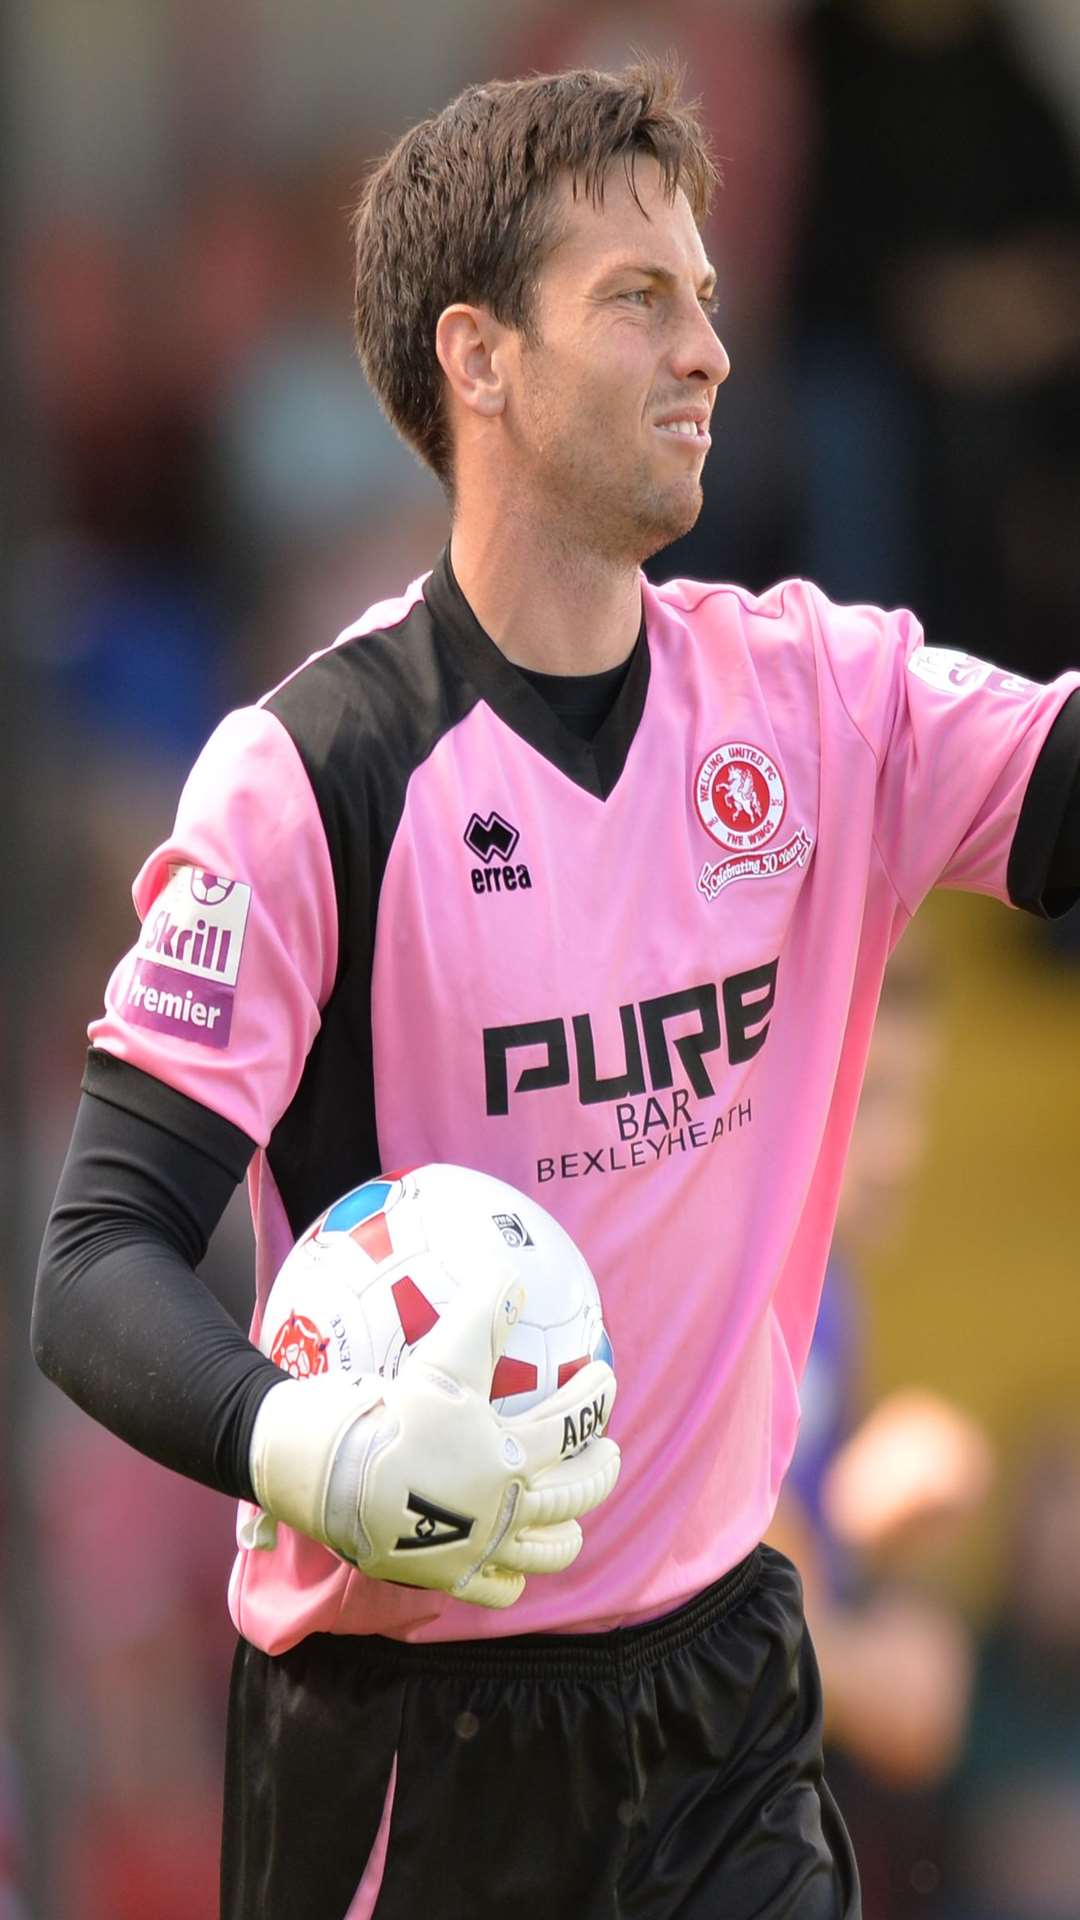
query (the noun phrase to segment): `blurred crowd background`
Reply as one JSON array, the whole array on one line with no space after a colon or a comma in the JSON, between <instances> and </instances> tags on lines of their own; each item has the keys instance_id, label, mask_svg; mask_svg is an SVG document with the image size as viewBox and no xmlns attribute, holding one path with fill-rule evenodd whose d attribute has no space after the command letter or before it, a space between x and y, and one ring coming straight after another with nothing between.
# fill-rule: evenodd
<instances>
[{"instance_id":1,"label":"blurred crowd background","mask_svg":"<svg viewBox=\"0 0 1080 1920\"><path fill-rule=\"evenodd\" d=\"M3 1062L0 1488L0 1920L212 1920L215 1896L232 1514L226 1502L140 1460L32 1375L26 1329L34 1255L75 1106L86 1032L110 968L133 937L130 878L167 826L185 770L222 711L261 692L372 602L430 566L446 532L442 495L382 422L351 355L348 214L366 162L469 81L564 65L622 66L636 47L682 54L727 177L707 234L731 359L698 528L649 569L764 585L798 572L838 597L914 606L932 638L1041 679L1080 661L1080 9L1074 0L503 0L229 0L14 0L6 11L3 578L5 889L0 965ZM867 1920L1077 1920L1080 1915L1080 1324L1075 1197L1080 931L1075 915L1051 929L976 900L933 901L897 953L871 1067L805 1400L804 1434L775 1535L800 1558L830 1701L830 1765L862 1856ZM248 1227L238 1200L211 1251L207 1276L242 1320L250 1295Z\"/></svg>"}]
</instances>

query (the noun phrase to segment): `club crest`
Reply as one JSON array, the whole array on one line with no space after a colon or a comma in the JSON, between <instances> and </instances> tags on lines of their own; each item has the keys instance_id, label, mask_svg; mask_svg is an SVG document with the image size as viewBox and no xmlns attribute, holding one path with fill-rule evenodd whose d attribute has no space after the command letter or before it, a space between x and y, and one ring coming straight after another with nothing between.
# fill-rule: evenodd
<instances>
[{"instance_id":1,"label":"club crest","mask_svg":"<svg viewBox=\"0 0 1080 1920\"><path fill-rule=\"evenodd\" d=\"M804 866L812 847L812 840L801 826L784 845L773 845L786 817L787 797L781 773L775 762L762 750L744 741L724 743L706 756L696 775L693 795L697 816L708 835L731 857L704 864L697 883L698 891L713 899L735 880L769 877L793 865Z\"/></svg>"}]
</instances>

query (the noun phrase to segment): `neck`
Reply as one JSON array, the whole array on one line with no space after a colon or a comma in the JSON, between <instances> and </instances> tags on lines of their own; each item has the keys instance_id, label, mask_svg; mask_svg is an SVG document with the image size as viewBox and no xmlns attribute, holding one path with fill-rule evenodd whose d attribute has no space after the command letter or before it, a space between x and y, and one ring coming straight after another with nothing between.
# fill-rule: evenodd
<instances>
[{"instance_id":1,"label":"neck","mask_svg":"<svg viewBox=\"0 0 1080 1920\"><path fill-rule=\"evenodd\" d=\"M551 674L578 675L597 673L621 664L632 652L641 623L641 587L638 567L631 562L613 563L557 536L550 528L524 527L510 515L496 527L479 525L472 518L459 513L452 531L450 550L454 575L482 628L512 663Z\"/></svg>"}]
</instances>

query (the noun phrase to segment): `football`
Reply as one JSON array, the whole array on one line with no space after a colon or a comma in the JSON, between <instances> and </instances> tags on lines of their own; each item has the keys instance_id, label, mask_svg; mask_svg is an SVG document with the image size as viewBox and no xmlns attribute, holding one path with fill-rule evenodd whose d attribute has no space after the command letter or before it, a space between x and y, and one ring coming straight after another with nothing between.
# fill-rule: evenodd
<instances>
[{"instance_id":1,"label":"football","mask_svg":"<svg viewBox=\"0 0 1080 1920\"><path fill-rule=\"evenodd\" d=\"M524 1289L524 1305L494 1370L490 1399L499 1412L510 1417L539 1403L592 1359L612 1360L596 1281L583 1255L555 1219L533 1199L492 1176L460 1166L437 1163L375 1177L339 1198L301 1235L276 1276L262 1316L259 1346L282 1369L299 1380L327 1372L396 1374L406 1352L427 1333L453 1298L491 1271L493 1257L510 1262Z\"/></svg>"}]
</instances>

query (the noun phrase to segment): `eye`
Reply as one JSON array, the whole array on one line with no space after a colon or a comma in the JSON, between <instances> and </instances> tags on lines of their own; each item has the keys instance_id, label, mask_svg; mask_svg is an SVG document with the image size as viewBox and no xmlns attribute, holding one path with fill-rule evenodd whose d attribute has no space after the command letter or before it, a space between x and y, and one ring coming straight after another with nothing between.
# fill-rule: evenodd
<instances>
[{"instance_id":1,"label":"eye","mask_svg":"<svg viewBox=\"0 0 1080 1920\"><path fill-rule=\"evenodd\" d=\"M627 290L618 297L634 302L639 302L643 305L647 305L654 297L654 290L650 288L639 288Z\"/></svg>"},{"instance_id":2,"label":"eye","mask_svg":"<svg viewBox=\"0 0 1080 1920\"><path fill-rule=\"evenodd\" d=\"M703 296L700 302L703 312L711 319L717 315L720 303L718 294L714 293L708 296Z\"/></svg>"}]
</instances>

